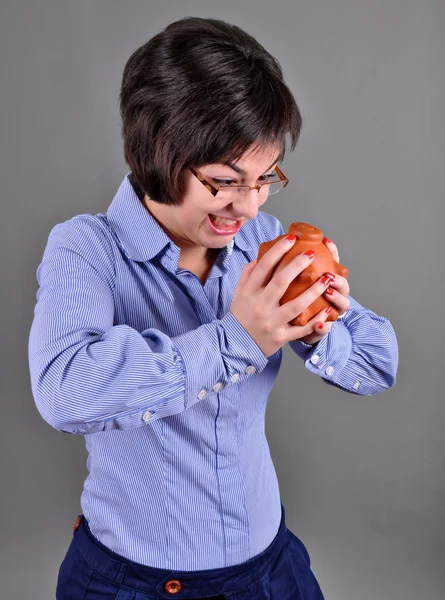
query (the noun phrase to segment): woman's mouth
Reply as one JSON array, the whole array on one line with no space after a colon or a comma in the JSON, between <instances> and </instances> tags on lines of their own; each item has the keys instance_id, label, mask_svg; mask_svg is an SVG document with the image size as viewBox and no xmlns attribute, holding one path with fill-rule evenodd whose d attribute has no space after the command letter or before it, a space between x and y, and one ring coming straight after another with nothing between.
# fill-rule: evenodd
<instances>
[{"instance_id":1,"label":"woman's mouth","mask_svg":"<svg viewBox=\"0 0 445 600\"><path fill-rule=\"evenodd\" d=\"M210 227L214 233L221 235L228 235L237 233L242 225L242 221L235 220L217 216L209 214L208 217Z\"/></svg>"}]
</instances>

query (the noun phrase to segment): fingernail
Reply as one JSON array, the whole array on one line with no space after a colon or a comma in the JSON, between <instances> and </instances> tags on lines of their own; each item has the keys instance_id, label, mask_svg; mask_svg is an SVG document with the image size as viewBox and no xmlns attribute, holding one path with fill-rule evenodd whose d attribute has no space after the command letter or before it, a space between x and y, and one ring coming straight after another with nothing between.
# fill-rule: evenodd
<instances>
[{"instance_id":1,"label":"fingernail","mask_svg":"<svg viewBox=\"0 0 445 600\"><path fill-rule=\"evenodd\" d=\"M305 256L312 260L315 256L315 252L312 250L308 250L304 253L304 257Z\"/></svg>"},{"instance_id":2,"label":"fingernail","mask_svg":"<svg viewBox=\"0 0 445 600\"><path fill-rule=\"evenodd\" d=\"M331 281L335 281L335 274L334 274L330 272L326 272L326 275L330 277L333 280Z\"/></svg>"},{"instance_id":3,"label":"fingernail","mask_svg":"<svg viewBox=\"0 0 445 600\"><path fill-rule=\"evenodd\" d=\"M319 323L317 326L319 329L323 329L324 325L323 323Z\"/></svg>"},{"instance_id":4,"label":"fingernail","mask_svg":"<svg viewBox=\"0 0 445 600\"><path fill-rule=\"evenodd\" d=\"M326 243L332 243L332 242L328 237L324 237L323 241Z\"/></svg>"},{"instance_id":5,"label":"fingernail","mask_svg":"<svg viewBox=\"0 0 445 600\"><path fill-rule=\"evenodd\" d=\"M286 237L286 239L290 242L295 241L296 237L296 235L291 234Z\"/></svg>"},{"instance_id":6,"label":"fingernail","mask_svg":"<svg viewBox=\"0 0 445 600\"><path fill-rule=\"evenodd\" d=\"M326 309L326 313L328 314L332 311L332 307L330 306L329 305Z\"/></svg>"},{"instance_id":7,"label":"fingernail","mask_svg":"<svg viewBox=\"0 0 445 600\"><path fill-rule=\"evenodd\" d=\"M321 284L324 285L326 285L332 281L330 277L326 275L321 279Z\"/></svg>"},{"instance_id":8,"label":"fingernail","mask_svg":"<svg viewBox=\"0 0 445 600\"><path fill-rule=\"evenodd\" d=\"M325 293L329 295L333 295L334 293L334 289L330 287L328 287L325 292Z\"/></svg>"}]
</instances>

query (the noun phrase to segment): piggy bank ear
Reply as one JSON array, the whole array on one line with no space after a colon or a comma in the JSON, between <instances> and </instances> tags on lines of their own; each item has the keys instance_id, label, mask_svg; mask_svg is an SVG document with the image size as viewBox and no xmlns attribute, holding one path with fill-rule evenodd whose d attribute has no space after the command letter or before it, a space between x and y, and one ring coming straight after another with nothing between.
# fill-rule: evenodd
<instances>
[{"instance_id":1,"label":"piggy bank ear","mask_svg":"<svg viewBox=\"0 0 445 600\"><path fill-rule=\"evenodd\" d=\"M283 234L272 240L260 243L257 257L259 261L263 255L274 245L283 238L288 236L287 235L289 234Z\"/></svg>"}]
</instances>

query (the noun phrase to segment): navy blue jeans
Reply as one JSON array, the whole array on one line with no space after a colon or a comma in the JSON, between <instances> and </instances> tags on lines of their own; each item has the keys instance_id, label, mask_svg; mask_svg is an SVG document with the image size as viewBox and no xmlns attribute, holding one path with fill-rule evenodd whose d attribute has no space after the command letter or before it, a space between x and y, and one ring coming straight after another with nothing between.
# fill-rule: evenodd
<instances>
[{"instance_id":1,"label":"navy blue jeans","mask_svg":"<svg viewBox=\"0 0 445 600\"><path fill-rule=\"evenodd\" d=\"M214 600L323 600L323 595L310 566L310 560L306 547L285 525L285 514L282 506L282 518L278 533L269 546L261 553L246 562L231 567L197 571L177 571L148 567L124 558L110 550L92 535L84 515L79 515L73 537L59 571L56 595L56 600L181 600L187 599Z\"/></svg>"}]
</instances>

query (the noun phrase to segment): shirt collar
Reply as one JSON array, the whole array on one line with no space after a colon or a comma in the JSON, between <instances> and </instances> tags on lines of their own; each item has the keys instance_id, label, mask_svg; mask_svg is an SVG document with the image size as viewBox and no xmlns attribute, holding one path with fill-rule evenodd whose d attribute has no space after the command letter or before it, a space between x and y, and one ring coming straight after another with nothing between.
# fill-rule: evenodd
<instances>
[{"instance_id":1,"label":"shirt collar","mask_svg":"<svg viewBox=\"0 0 445 600\"><path fill-rule=\"evenodd\" d=\"M150 260L159 254L167 245L179 250L139 199L129 179L131 173L127 173L107 211L107 218L108 222L128 257L133 260L142 262ZM243 250L249 250L251 246L245 233L242 228L234 237L234 245ZM227 254L230 254L230 242L227 247Z\"/></svg>"}]
</instances>

